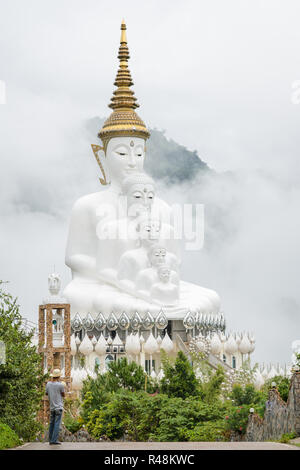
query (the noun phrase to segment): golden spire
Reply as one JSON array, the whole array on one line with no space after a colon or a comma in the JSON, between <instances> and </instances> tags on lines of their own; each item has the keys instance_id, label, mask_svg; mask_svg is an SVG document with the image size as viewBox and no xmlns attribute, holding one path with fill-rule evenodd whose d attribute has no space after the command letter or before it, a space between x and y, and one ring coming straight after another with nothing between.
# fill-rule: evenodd
<instances>
[{"instance_id":1,"label":"golden spire","mask_svg":"<svg viewBox=\"0 0 300 470\"><path fill-rule=\"evenodd\" d=\"M135 136L147 139L150 135L144 123L134 111L139 106L133 92L130 88L133 84L130 72L128 68L129 51L128 49L126 33L126 25L123 19L121 26L121 37L118 58L120 62L116 78L114 84L117 88L113 93L109 106L113 111L113 112L104 124L98 135L102 140L106 151L107 142L110 138L120 136Z\"/></svg>"}]
</instances>

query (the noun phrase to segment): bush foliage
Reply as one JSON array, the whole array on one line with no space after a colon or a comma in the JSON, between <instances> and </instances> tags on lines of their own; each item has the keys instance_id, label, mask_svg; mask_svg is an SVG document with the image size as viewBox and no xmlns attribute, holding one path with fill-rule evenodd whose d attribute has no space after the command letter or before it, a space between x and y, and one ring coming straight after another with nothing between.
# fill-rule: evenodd
<instances>
[{"instance_id":1,"label":"bush foliage","mask_svg":"<svg viewBox=\"0 0 300 470\"><path fill-rule=\"evenodd\" d=\"M40 355L36 351L36 347L31 345L31 340L33 333L26 333L22 327L22 320L17 302L12 296L3 290L3 284L0 280L0 339L5 343L6 349L6 363L0 366L0 420L14 430L18 435L26 440L32 440L41 428L36 419L37 412L43 395L44 376L42 368Z\"/></svg>"},{"instance_id":2,"label":"bush foliage","mask_svg":"<svg viewBox=\"0 0 300 470\"><path fill-rule=\"evenodd\" d=\"M134 363L129 363L124 359L110 364L108 372L93 379L89 378L83 383L81 417L89 432L95 439L106 438L113 440L119 439L125 436L129 439L135 441L180 441L197 439L210 440L215 436L220 440L224 440L226 405L219 399L221 382L223 377L223 372L219 370L212 374L209 380L202 384L197 380L192 367L187 358L180 352L173 364L165 357L163 361L165 375L160 385L145 381L145 374L141 367Z\"/></svg>"},{"instance_id":3,"label":"bush foliage","mask_svg":"<svg viewBox=\"0 0 300 470\"><path fill-rule=\"evenodd\" d=\"M3 423L0 423L0 450L12 448L17 446L21 444L20 440L16 433L7 425Z\"/></svg>"}]
</instances>

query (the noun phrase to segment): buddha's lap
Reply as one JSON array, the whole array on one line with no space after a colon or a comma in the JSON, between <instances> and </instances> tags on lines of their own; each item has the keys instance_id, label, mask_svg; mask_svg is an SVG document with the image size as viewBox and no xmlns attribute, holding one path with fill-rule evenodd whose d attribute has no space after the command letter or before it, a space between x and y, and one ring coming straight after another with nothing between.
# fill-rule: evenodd
<instances>
[{"instance_id":1,"label":"buddha's lap","mask_svg":"<svg viewBox=\"0 0 300 470\"><path fill-rule=\"evenodd\" d=\"M111 285L98 282L82 282L82 280L74 279L69 283L64 292L64 295L70 303L73 316L77 311L83 314L89 312L107 312L114 311L117 315L125 311L129 314L133 314L136 311L143 314L149 311L154 315L158 314L162 306L154 303L151 303L128 294ZM182 318L188 310L216 314L219 312L220 302L218 295L214 291L189 283L180 281L180 298L177 307L165 307L164 310L167 315L175 315Z\"/></svg>"}]
</instances>

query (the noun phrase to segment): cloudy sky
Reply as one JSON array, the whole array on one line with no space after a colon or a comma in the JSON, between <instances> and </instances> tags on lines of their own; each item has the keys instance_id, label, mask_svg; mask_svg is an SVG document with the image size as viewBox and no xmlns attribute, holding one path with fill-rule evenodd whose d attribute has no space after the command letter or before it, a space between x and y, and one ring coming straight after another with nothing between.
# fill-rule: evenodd
<instances>
[{"instance_id":1,"label":"cloudy sky","mask_svg":"<svg viewBox=\"0 0 300 470\"><path fill-rule=\"evenodd\" d=\"M300 76L300 56L299 1L255 0L157 1L115 0L112 4L99 0L43 0L0 0L0 79L6 83L6 104L0 105L0 154L1 162L0 207L1 215L0 238L0 278L10 281L9 291L18 296L24 316L36 321L37 307L47 290L47 275L55 266L67 283L70 275L64 264L64 254L70 210L77 197L98 190L97 168L90 150L90 143L98 143L85 123L91 118L107 116L116 71L121 19L126 19L131 57L130 66L135 84L134 90L141 106L139 113L148 126L166 130L167 136L191 150L196 150L202 159L222 176L187 187L160 188L167 200L202 202L208 207L207 243L196 257L187 252L184 267L185 277L213 288L220 293L229 329L254 330L257 340L256 361L289 362L291 341L300 337L299 248L300 231L299 214L300 193L299 136L300 105L297 98Z\"/></svg>"}]
</instances>

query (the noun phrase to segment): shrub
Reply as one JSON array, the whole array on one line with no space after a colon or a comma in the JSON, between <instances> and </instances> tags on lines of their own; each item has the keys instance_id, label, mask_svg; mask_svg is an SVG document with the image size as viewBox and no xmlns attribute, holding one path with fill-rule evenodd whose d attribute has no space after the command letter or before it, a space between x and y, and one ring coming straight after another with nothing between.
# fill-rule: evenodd
<instances>
[{"instance_id":1,"label":"shrub","mask_svg":"<svg viewBox=\"0 0 300 470\"><path fill-rule=\"evenodd\" d=\"M149 437L155 441L184 441L188 440L187 431L195 428L200 423L204 423L210 421L214 421L223 418L224 414L224 407L219 404L207 404L194 397L184 400L180 398L169 398L165 397L161 402L161 406L157 413L158 421L157 425L151 432Z\"/></svg>"},{"instance_id":2,"label":"shrub","mask_svg":"<svg viewBox=\"0 0 300 470\"><path fill-rule=\"evenodd\" d=\"M264 395L260 392L255 389L254 385L250 384L247 384L244 386L237 384L236 383L233 387L232 392L229 397L233 400L233 404L237 406L254 404L259 402L262 397L267 400L267 396Z\"/></svg>"},{"instance_id":3,"label":"shrub","mask_svg":"<svg viewBox=\"0 0 300 470\"><path fill-rule=\"evenodd\" d=\"M225 376L224 370L220 365L217 370L214 372L211 370L207 380L204 380L199 383L199 392L202 400L208 403L212 403L216 402L219 398L221 394L221 389Z\"/></svg>"},{"instance_id":4,"label":"shrub","mask_svg":"<svg viewBox=\"0 0 300 470\"><path fill-rule=\"evenodd\" d=\"M17 446L21 444L20 440L15 432L7 425L3 423L0 423L0 450L5 449L12 448Z\"/></svg>"},{"instance_id":5,"label":"shrub","mask_svg":"<svg viewBox=\"0 0 300 470\"><path fill-rule=\"evenodd\" d=\"M225 416L225 429L237 432L243 434L247 431L246 430L248 422L249 412L250 407L249 405L246 405L242 406L233 406L229 411L228 415Z\"/></svg>"},{"instance_id":6,"label":"shrub","mask_svg":"<svg viewBox=\"0 0 300 470\"><path fill-rule=\"evenodd\" d=\"M110 391L117 391L118 389L123 388L133 391L144 390L145 386L145 374L143 368L135 362L128 363L127 358L122 358L116 361L111 361L108 366L108 371L106 375L106 389Z\"/></svg>"},{"instance_id":7,"label":"shrub","mask_svg":"<svg viewBox=\"0 0 300 470\"><path fill-rule=\"evenodd\" d=\"M282 376L279 375L267 380L264 385L263 387L263 391L267 393L272 387L272 382L275 382L279 393L281 397L284 401L287 401L288 399L290 384L290 379L286 377Z\"/></svg>"},{"instance_id":8,"label":"shrub","mask_svg":"<svg viewBox=\"0 0 300 470\"><path fill-rule=\"evenodd\" d=\"M19 307L16 300L2 289L2 283L0 280L0 339L6 344L6 363L0 366L0 418L1 422L7 424L12 429L21 437L27 440L33 439L42 427L36 420L37 413L39 408L44 391L44 376L40 356L36 351L36 347L31 345L31 339L34 332L28 333L22 327L22 318L19 312Z\"/></svg>"},{"instance_id":9,"label":"shrub","mask_svg":"<svg viewBox=\"0 0 300 470\"><path fill-rule=\"evenodd\" d=\"M147 392L153 393L156 388L151 378L148 377L146 382L146 377L142 367L134 362L128 363L126 358L123 358L115 362L111 362L108 367L108 371L104 374L98 375L95 380L90 377L86 380L84 382L81 395L82 399L81 414L82 418L87 422L92 411L101 409L106 404L110 402L114 393L118 393L123 390L126 390L134 392L142 391L146 388Z\"/></svg>"},{"instance_id":10,"label":"shrub","mask_svg":"<svg viewBox=\"0 0 300 470\"><path fill-rule=\"evenodd\" d=\"M163 362L164 376L161 382L161 391L171 397L183 398L184 399L188 397L198 395L198 383L192 366L186 357L180 350L177 355L176 360L174 366L164 358Z\"/></svg>"},{"instance_id":11,"label":"shrub","mask_svg":"<svg viewBox=\"0 0 300 470\"><path fill-rule=\"evenodd\" d=\"M82 426L83 424L82 420L79 419L81 418L76 418L72 417L69 413L66 413L64 417L64 424L68 431L70 431L72 434L77 432Z\"/></svg>"},{"instance_id":12,"label":"shrub","mask_svg":"<svg viewBox=\"0 0 300 470\"><path fill-rule=\"evenodd\" d=\"M146 441L150 439L154 441L181 441L190 439L186 432L192 430L201 423L220 420L224 417L224 405L204 403L196 397L185 399L174 397L170 398L164 394L150 395L143 391L132 392L128 390L121 389L115 393L111 394L109 400L100 407L89 412L86 426L90 434L97 439L105 435L112 440L119 439L126 433L129 439L136 441Z\"/></svg>"},{"instance_id":13,"label":"shrub","mask_svg":"<svg viewBox=\"0 0 300 470\"><path fill-rule=\"evenodd\" d=\"M294 432L290 432L292 433L286 433L282 435L279 441L281 443L289 443L289 441L297 437L297 434Z\"/></svg>"},{"instance_id":14,"label":"shrub","mask_svg":"<svg viewBox=\"0 0 300 470\"><path fill-rule=\"evenodd\" d=\"M226 439L225 434L225 430L226 426L225 425L224 420L220 420L216 421L209 421L201 423L191 430L186 431L185 434L186 440L195 442L202 441L210 442L217 441L225 441Z\"/></svg>"}]
</instances>

